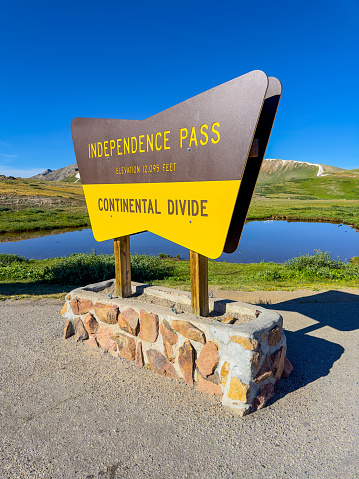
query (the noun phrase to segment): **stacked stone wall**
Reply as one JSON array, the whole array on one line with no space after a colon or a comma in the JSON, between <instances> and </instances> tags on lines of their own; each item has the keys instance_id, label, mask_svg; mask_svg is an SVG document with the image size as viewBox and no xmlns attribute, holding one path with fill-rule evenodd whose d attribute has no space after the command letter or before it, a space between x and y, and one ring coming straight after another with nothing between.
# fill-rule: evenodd
<instances>
[{"instance_id":1,"label":"stacked stone wall","mask_svg":"<svg viewBox=\"0 0 359 479\"><path fill-rule=\"evenodd\" d=\"M96 290L101 290L100 286L90 285L94 287L80 288L69 293L61 313L66 320L63 337L86 342L89 347L106 349L115 357L121 357L129 361L133 361L136 367L146 367L156 374L180 380L206 394L221 396L223 405L242 415L263 407L274 394L275 386L280 379L288 376L292 368L286 356L286 340L282 325L282 318L278 313L243 303L231 303L228 309L240 318L241 314L246 319L243 323L238 319L223 317L222 322L217 319L204 318L148 303L141 302L139 298L124 299L100 297ZM178 300L181 292L173 291ZM158 290L153 289L153 295L159 294ZM220 300L215 298L213 302Z\"/></svg>"}]
</instances>

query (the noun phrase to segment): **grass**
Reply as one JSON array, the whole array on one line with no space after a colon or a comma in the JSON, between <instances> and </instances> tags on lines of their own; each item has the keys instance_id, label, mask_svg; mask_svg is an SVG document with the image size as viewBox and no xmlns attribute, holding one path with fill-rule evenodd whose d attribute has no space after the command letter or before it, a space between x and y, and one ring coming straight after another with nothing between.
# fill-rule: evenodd
<instances>
[{"instance_id":1,"label":"grass","mask_svg":"<svg viewBox=\"0 0 359 479\"><path fill-rule=\"evenodd\" d=\"M359 287L359 263L357 257L350 263L331 258L329 253L318 252L314 255L306 255L295 258L283 264L275 263L243 264L209 261L209 285L221 289L249 291L256 290L330 289L341 287ZM114 277L114 255L74 254L69 257L40 260L31 260L15 255L0 254L0 299L13 298L64 297L67 292L79 285L85 285ZM150 282L154 284L188 290L190 289L190 261L180 261L166 257L159 257L140 255L133 255L131 259L132 277L133 281Z\"/></svg>"},{"instance_id":2,"label":"grass","mask_svg":"<svg viewBox=\"0 0 359 479\"><path fill-rule=\"evenodd\" d=\"M349 200L320 200L290 199L292 200L273 198L261 198L255 197L252 201L247 218L249 220L263 220L268 219L294 221L305 221L326 222L341 223L349 225L359 229L359 201Z\"/></svg>"},{"instance_id":3,"label":"grass","mask_svg":"<svg viewBox=\"0 0 359 479\"><path fill-rule=\"evenodd\" d=\"M42 231L46 230L89 226L90 222L83 193L82 186L78 185L40 180L29 179L9 180L0 180L0 196L2 200L0 210L0 234L19 232Z\"/></svg>"}]
</instances>

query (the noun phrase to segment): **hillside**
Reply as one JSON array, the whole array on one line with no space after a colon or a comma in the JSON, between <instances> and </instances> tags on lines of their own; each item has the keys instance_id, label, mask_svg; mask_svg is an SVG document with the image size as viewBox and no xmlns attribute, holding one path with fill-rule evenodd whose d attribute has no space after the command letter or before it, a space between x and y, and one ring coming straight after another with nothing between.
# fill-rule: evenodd
<instances>
[{"instance_id":1,"label":"hillside","mask_svg":"<svg viewBox=\"0 0 359 479\"><path fill-rule=\"evenodd\" d=\"M48 230L73 227L89 226L89 219L81 185L64 182L5 177L0 179L0 233L27 232ZM6 241L13 240L0 235L0 241Z\"/></svg>"},{"instance_id":2,"label":"hillside","mask_svg":"<svg viewBox=\"0 0 359 479\"><path fill-rule=\"evenodd\" d=\"M297 199L302 200L318 199L359 200L359 170L347 170L327 165L309 163L285 160L264 160L255 192L255 197L273 198L292 200Z\"/></svg>"},{"instance_id":3,"label":"hillside","mask_svg":"<svg viewBox=\"0 0 359 479\"><path fill-rule=\"evenodd\" d=\"M359 169L347 170L323 164L318 164L288 160L274 159L264 159L258 181L258 185L267 185L275 183L287 182L292 180L303 179L318 178L327 176L352 177L357 177L359 174ZM79 173L77 162L73 164L56 170L47 169L42 173L33 176L29 179L36 179L50 181L56 181L77 182L79 178L75 176Z\"/></svg>"},{"instance_id":4,"label":"hillside","mask_svg":"<svg viewBox=\"0 0 359 479\"><path fill-rule=\"evenodd\" d=\"M317 164L306 162L302 162L289 160L271 159L265 159L263 162L258 182L267 184L277 182L308 178L316 178L327 176L334 174L342 174L350 171L343 169L321 164Z\"/></svg>"},{"instance_id":5,"label":"hillside","mask_svg":"<svg viewBox=\"0 0 359 479\"><path fill-rule=\"evenodd\" d=\"M73 179L74 183L76 180L76 174L78 174L78 170L77 163L55 170L48 169L41 173L33 176L29 179L35 179L51 181L62 181L68 179Z\"/></svg>"},{"instance_id":6,"label":"hillside","mask_svg":"<svg viewBox=\"0 0 359 479\"><path fill-rule=\"evenodd\" d=\"M280 219L291 221L318 221L343 223L359 228L359 169L347 170L326 165L280 160L264 160L247 220ZM54 171L47 170L35 178L27 179L0 176L0 237L0 241L10 241L1 233L10 234L20 231L22 236L31 232L40 231L69 227L78 227L90 225L82 187L76 177L78 165L74 164Z\"/></svg>"}]
</instances>

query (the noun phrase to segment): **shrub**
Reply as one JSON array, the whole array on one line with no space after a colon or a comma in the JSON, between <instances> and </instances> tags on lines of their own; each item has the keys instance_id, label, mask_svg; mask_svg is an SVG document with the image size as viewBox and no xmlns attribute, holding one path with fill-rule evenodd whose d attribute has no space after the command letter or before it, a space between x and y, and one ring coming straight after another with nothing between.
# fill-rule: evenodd
<instances>
[{"instance_id":1,"label":"shrub","mask_svg":"<svg viewBox=\"0 0 359 479\"><path fill-rule=\"evenodd\" d=\"M316 272L322 268L339 269L343 267L343 263L338 259L332 259L330 252L323 252L319 251L312 255L308 254L293 258L287 261L285 265L292 269L309 271Z\"/></svg>"},{"instance_id":2,"label":"shrub","mask_svg":"<svg viewBox=\"0 0 359 479\"><path fill-rule=\"evenodd\" d=\"M45 268L44 277L48 280L54 283L65 284L85 284L98 282L113 278L115 275L115 264L114 255L98 254L94 252L89 254L73 254L66 258L60 258L51 266ZM132 280L140 282L144 282L156 279L163 279L171 275L173 271L173 267L165 264L158 258L154 256L138 255L133 255L131 258L131 270Z\"/></svg>"},{"instance_id":3,"label":"shrub","mask_svg":"<svg viewBox=\"0 0 359 479\"><path fill-rule=\"evenodd\" d=\"M5 266L14 263L29 262L29 259L18 255L19 254L15 254L3 253L1 254L0 255L0 264L1 266Z\"/></svg>"},{"instance_id":4,"label":"shrub","mask_svg":"<svg viewBox=\"0 0 359 479\"><path fill-rule=\"evenodd\" d=\"M4 266L0 266L0 278L5 280L14 279L26 279L34 281L44 280L44 273L42 269L30 266L26 263L19 263L15 262Z\"/></svg>"},{"instance_id":5,"label":"shrub","mask_svg":"<svg viewBox=\"0 0 359 479\"><path fill-rule=\"evenodd\" d=\"M278 271L266 269L266 270L258 272L256 275L256 279L257 278L264 281L274 281L282 279L282 276Z\"/></svg>"},{"instance_id":6,"label":"shrub","mask_svg":"<svg viewBox=\"0 0 359 479\"><path fill-rule=\"evenodd\" d=\"M145 282L157 279L159 280L171 276L174 272L174 267L165 263L158 257L151 255L140 255L139 254L131 256L131 260L132 280L140 282Z\"/></svg>"},{"instance_id":7,"label":"shrub","mask_svg":"<svg viewBox=\"0 0 359 479\"><path fill-rule=\"evenodd\" d=\"M344 279L348 280L355 279L359 279L359 265L354 263L343 262L339 259L332 259L330 253L318 251L315 255L306 254L289 260L285 263L285 267L292 273L291 276L304 277L315 277L323 279L332 279L337 280Z\"/></svg>"},{"instance_id":8,"label":"shrub","mask_svg":"<svg viewBox=\"0 0 359 479\"><path fill-rule=\"evenodd\" d=\"M80 284L93 283L106 280L114 277L114 256L102 254L98 255L94 253L86 254L73 254L68 257L60 258L52 265L45 268L44 273L44 277L51 282L61 284Z\"/></svg>"}]
</instances>

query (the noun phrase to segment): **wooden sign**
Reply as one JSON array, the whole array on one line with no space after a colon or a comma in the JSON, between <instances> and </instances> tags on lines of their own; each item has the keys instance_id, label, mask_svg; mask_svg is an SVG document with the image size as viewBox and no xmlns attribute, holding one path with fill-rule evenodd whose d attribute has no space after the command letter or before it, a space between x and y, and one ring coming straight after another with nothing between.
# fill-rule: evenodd
<instances>
[{"instance_id":1,"label":"wooden sign","mask_svg":"<svg viewBox=\"0 0 359 479\"><path fill-rule=\"evenodd\" d=\"M260 71L254 71L216 87L145 120L94 119L74 118L71 127L74 146L94 236L99 241L125 236L147 230L212 259L219 257L223 251L232 252L237 248L275 116L281 93L280 82Z\"/></svg>"}]
</instances>

